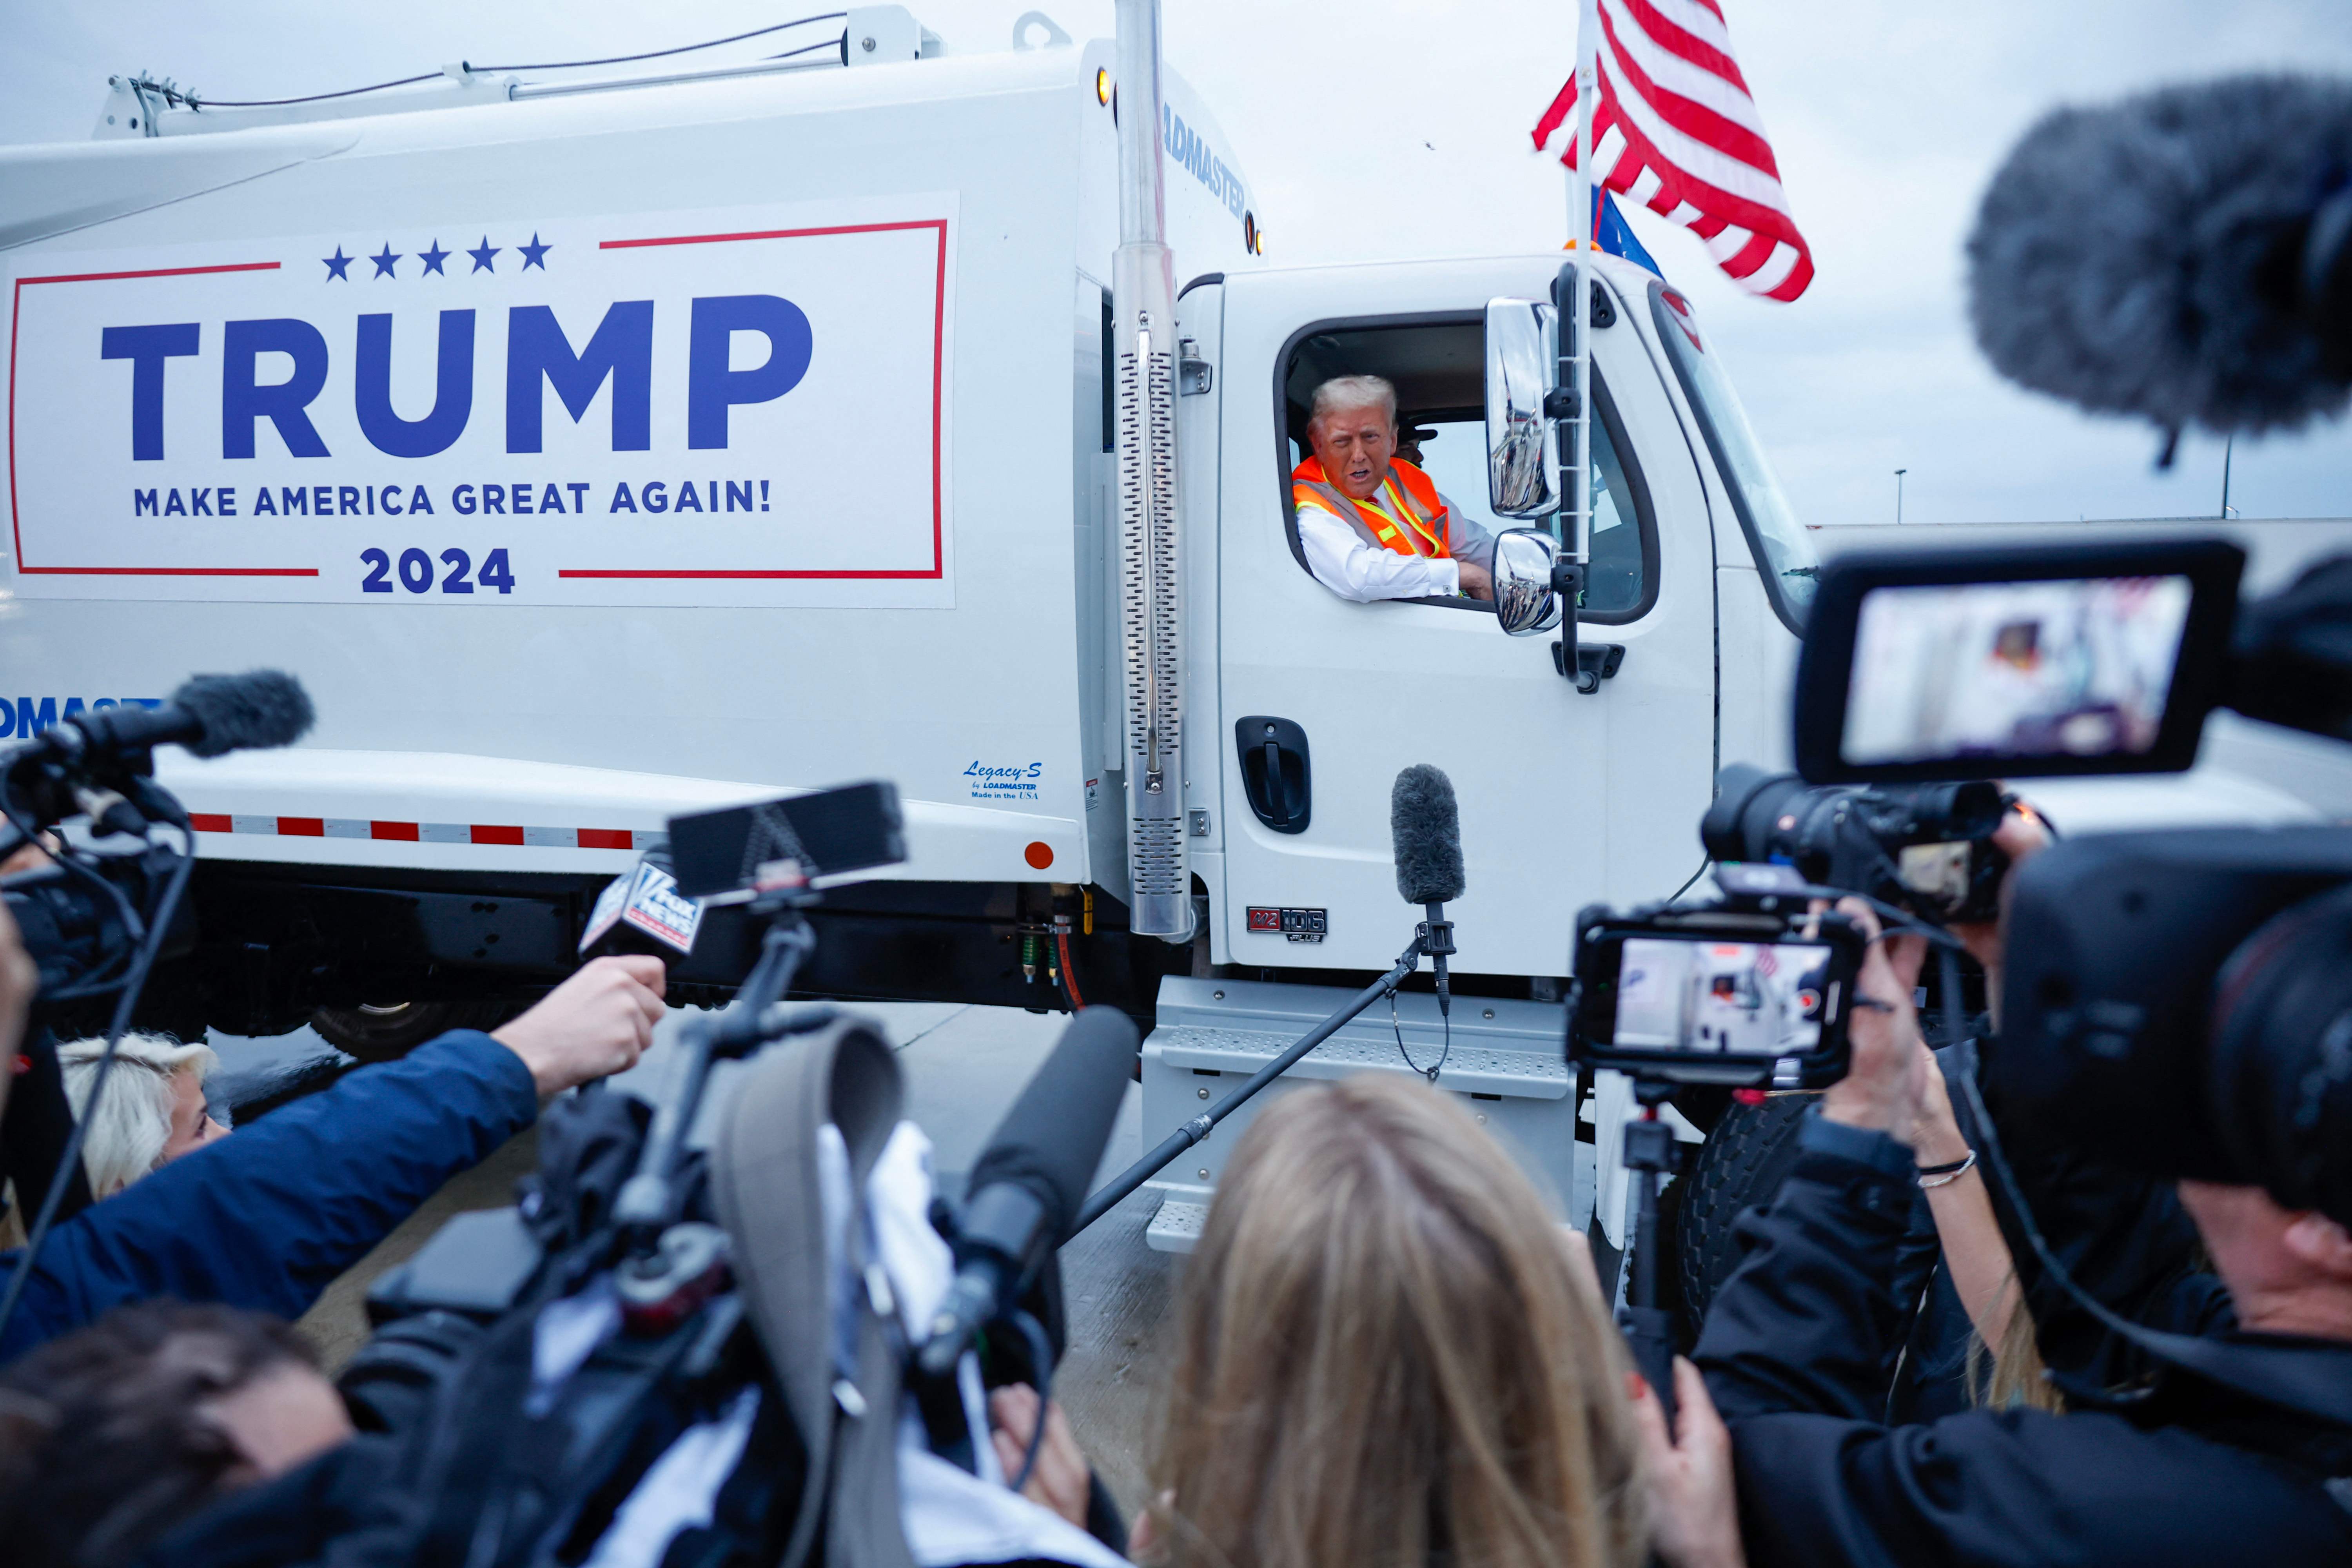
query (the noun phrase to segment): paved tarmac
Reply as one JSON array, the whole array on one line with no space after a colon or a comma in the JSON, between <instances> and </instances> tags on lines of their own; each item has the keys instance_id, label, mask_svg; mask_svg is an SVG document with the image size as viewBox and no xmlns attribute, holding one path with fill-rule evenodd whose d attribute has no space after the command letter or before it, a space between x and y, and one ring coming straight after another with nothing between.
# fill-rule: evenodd
<instances>
[{"instance_id":1,"label":"paved tarmac","mask_svg":"<svg viewBox=\"0 0 2352 1568\"><path fill-rule=\"evenodd\" d=\"M1145 1498L1145 1458L1166 1337L1161 1331L1180 1260L1149 1250L1141 1237L1157 1199L1144 1193L1128 1200L1063 1252L1069 1340L1053 1393L1068 1413L1079 1441L1124 1509L1131 1513ZM908 1113L931 1140L941 1187L956 1193L1002 1113L1056 1042L1066 1017L1003 1008L905 1004L860 1006L881 1020L907 1071ZM299 1324L331 1368L341 1364L367 1338L364 1295L374 1278L415 1253L451 1215L510 1204L515 1182L536 1166L536 1134L528 1131L450 1183L326 1292ZM213 1037L224 1064L213 1085L215 1104L261 1106L328 1084L352 1065L307 1029L269 1041ZM1140 1154L1139 1089L1130 1088L1104 1161L1103 1177L1120 1170ZM642 1064L614 1083L650 1094L666 1084L672 1059L667 1046L680 1014L674 1012ZM724 1076L714 1079L706 1107L724 1101Z\"/></svg>"}]
</instances>

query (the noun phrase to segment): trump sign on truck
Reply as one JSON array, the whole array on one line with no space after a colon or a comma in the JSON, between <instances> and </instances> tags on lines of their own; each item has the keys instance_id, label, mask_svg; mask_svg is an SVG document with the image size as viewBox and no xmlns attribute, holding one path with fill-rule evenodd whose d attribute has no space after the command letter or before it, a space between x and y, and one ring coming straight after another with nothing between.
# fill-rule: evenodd
<instances>
[{"instance_id":1,"label":"trump sign on truck","mask_svg":"<svg viewBox=\"0 0 2352 1568\"><path fill-rule=\"evenodd\" d=\"M10 305L8 420L14 590L23 596L467 604L944 606L952 603L946 366L950 363L954 197L562 220L459 220L423 232L322 234L123 253L42 254L1 275Z\"/></svg>"}]
</instances>

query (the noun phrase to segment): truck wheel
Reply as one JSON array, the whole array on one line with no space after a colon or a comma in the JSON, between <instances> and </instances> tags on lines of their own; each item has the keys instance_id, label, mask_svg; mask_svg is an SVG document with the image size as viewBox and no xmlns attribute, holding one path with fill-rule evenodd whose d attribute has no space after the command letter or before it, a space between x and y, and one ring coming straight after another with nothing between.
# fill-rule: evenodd
<instances>
[{"instance_id":1,"label":"truck wheel","mask_svg":"<svg viewBox=\"0 0 2352 1568\"><path fill-rule=\"evenodd\" d=\"M1779 1094L1755 1105L1730 1104L1701 1148L1691 1170L1669 1190L1679 1194L1672 1234L1685 1331L1695 1337L1714 1294L1739 1260L1731 1228L1739 1215L1748 1208L1769 1202L1800 1153L1797 1137L1801 1117L1817 1097L1810 1094Z\"/></svg>"},{"instance_id":2,"label":"truck wheel","mask_svg":"<svg viewBox=\"0 0 2352 1568\"><path fill-rule=\"evenodd\" d=\"M490 1029L519 1013L519 1006L493 1000L444 1000L386 1005L361 1005L351 1008L320 1007L310 1016L312 1029L335 1047L366 1063L391 1060L453 1028Z\"/></svg>"}]
</instances>

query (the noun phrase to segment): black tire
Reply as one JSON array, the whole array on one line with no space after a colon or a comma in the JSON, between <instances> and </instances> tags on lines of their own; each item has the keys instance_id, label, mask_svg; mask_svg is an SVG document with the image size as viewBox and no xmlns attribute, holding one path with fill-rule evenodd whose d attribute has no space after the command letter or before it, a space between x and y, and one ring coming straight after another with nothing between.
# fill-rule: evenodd
<instances>
[{"instance_id":1,"label":"black tire","mask_svg":"<svg viewBox=\"0 0 2352 1568\"><path fill-rule=\"evenodd\" d=\"M1780 1094L1755 1105L1731 1104L1710 1133L1690 1171L1669 1190L1679 1195L1672 1237L1680 1308L1685 1333L1695 1337L1714 1293L1739 1261L1731 1229L1745 1209L1769 1202L1800 1154L1797 1138L1801 1119L1816 1097L1810 1094Z\"/></svg>"},{"instance_id":2,"label":"black tire","mask_svg":"<svg viewBox=\"0 0 2352 1568\"><path fill-rule=\"evenodd\" d=\"M431 1001L343 1008L321 1007L315 1010L310 1021L315 1031L335 1047L366 1063L394 1059L446 1032L458 1028L491 1029L521 1011L521 1004L477 999Z\"/></svg>"}]
</instances>

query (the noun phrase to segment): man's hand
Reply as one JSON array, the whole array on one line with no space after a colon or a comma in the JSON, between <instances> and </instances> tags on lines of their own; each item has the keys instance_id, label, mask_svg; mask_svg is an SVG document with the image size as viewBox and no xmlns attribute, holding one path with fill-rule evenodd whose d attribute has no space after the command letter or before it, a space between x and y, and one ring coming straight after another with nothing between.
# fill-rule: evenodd
<instances>
[{"instance_id":1,"label":"man's hand","mask_svg":"<svg viewBox=\"0 0 2352 1568\"><path fill-rule=\"evenodd\" d=\"M1490 570L1467 560L1457 560L1460 592L1474 600L1492 602L1494 596L1493 576Z\"/></svg>"},{"instance_id":2,"label":"man's hand","mask_svg":"<svg viewBox=\"0 0 2352 1568\"><path fill-rule=\"evenodd\" d=\"M492 1037L515 1052L530 1069L541 1099L633 1066L650 1042L654 1026L664 1015L665 968L660 959L644 955L601 956L583 967L524 1014L492 1032Z\"/></svg>"},{"instance_id":3,"label":"man's hand","mask_svg":"<svg viewBox=\"0 0 2352 1568\"><path fill-rule=\"evenodd\" d=\"M1728 1431L1711 1402L1703 1377L1690 1362L1678 1356L1673 1362L1680 1432L1670 1436L1662 1404L1638 1373L1626 1374L1645 1458L1644 1470L1650 1493L1654 1552L1671 1568L1744 1568L1746 1559L1739 1536L1733 1458Z\"/></svg>"},{"instance_id":4,"label":"man's hand","mask_svg":"<svg viewBox=\"0 0 2352 1568\"><path fill-rule=\"evenodd\" d=\"M1059 1405L1046 1404L1043 1412L1046 1428L1035 1467L1022 1492L1024 1497L1082 1530L1087 1528L1092 1472ZM1040 1402L1034 1390L1026 1384L1012 1384L994 1389L988 1397L992 1444L1008 1484L1019 1474L1040 1415Z\"/></svg>"},{"instance_id":5,"label":"man's hand","mask_svg":"<svg viewBox=\"0 0 2352 1568\"><path fill-rule=\"evenodd\" d=\"M1832 1121L1887 1132L1907 1144L1914 1143L1927 1102L1927 1077L1938 1070L1917 1028L1914 995L1926 945L1920 937L1883 938L1876 914L1860 900L1849 898L1839 902L1837 910L1851 919L1869 941L1847 1015L1853 1059L1847 1076L1824 1092L1822 1113Z\"/></svg>"}]
</instances>

